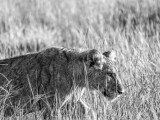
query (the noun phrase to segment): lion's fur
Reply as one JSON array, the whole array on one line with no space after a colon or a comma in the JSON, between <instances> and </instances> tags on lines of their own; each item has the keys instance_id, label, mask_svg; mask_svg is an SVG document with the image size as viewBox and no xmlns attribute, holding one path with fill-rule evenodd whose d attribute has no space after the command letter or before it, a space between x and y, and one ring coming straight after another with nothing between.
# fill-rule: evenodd
<instances>
[{"instance_id":1,"label":"lion's fur","mask_svg":"<svg viewBox=\"0 0 160 120\"><path fill-rule=\"evenodd\" d=\"M15 104L21 100L22 103L25 103L35 96L38 95L44 94L48 96L48 100L50 103L53 101L56 91L62 99L71 92L73 85L77 85L79 87L85 87L85 83L87 78L90 89L94 89L103 88L106 84L105 78L106 76L106 70L108 66L104 66L106 62L103 55L99 51L95 50L88 50L83 52L79 52L78 50L67 49L63 48L57 48L53 47L36 53L28 54L20 56L2 60L0 60L0 86L4 86L7 89L11 89L16 92L12 92L12 96L10 100ZM103 66L103 71L102 69ZM42 107L44 106L39 106Z\"/></svg>"}]
</instances>

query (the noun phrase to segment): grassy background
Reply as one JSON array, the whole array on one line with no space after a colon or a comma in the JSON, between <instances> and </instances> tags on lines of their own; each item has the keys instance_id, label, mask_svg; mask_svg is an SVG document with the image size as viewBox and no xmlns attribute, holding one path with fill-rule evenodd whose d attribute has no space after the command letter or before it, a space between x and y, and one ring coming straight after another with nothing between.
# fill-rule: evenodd
<instances>
[{"instance_id":1,"label":"grassy background","mask_svg":"<svg viewBox=\"0 0 160 120\"><path fill-rule=\"evenodd\" d=\"M0 0L0 59L1 59L30 52L38 51L45 48L53 46L61 46L71 48L95 48L103 52L104 51L114 49L117 53L117 63L120 77L126 89L127 93L117 101L102 109L102 104L99 105L98 109L95 113L98 119L119 120L156 120L160 119L160 79L160 36L160 0L80 0L7 0ZM85 119L92 119L90 113Z\"/></svg>"}]
</instances>

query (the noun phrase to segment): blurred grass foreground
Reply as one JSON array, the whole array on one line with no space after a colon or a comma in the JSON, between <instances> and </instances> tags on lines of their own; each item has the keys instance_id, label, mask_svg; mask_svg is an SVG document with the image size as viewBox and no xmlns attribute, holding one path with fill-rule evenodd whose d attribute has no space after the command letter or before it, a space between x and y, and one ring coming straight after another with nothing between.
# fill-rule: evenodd
<instances>
[{"instance_id":1,"label":"blurred grass foreground","mask_svg":"<svg viewBox=\"0 0 160 120\"><path fill-rule=\"evenodd\" d=\"M113 49L117 52L117 63L120 77L128 93L115 102L102 109L102 104L99 105L98 110L94 112L98 120L159 120L160 118L160 43L160 0L83 0L10 0L0 0L0 59L6 58L26 53L39 51L45 48L53 46L61 46L69 48L82 48L86 49L91 48L95 48L102 51ZM83 119L93 119L90 114ZM32 119L24 116L16 119ZM97 102L93 101L96 105ZM0 117L2 120L3 116Z\"/></svg>"}]
</instances>

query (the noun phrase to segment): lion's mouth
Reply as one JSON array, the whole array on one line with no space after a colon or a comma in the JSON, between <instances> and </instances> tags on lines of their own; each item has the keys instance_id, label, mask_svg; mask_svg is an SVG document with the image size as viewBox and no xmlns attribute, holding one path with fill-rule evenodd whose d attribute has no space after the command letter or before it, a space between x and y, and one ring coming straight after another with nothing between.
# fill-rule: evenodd
<instances>
[{"instance_id":1,"label":"lion's mouth","mask_svg":"<svg viewBox=\"0 0 160 120\"><path fill-rule=\"evenodd\" d=\"M104 89L102 92L102 94L106 97L110 99L113 99L119 95L123 94L123 92L121 91L116 90L118 91L111 91Z\"/></svg>"},{"instance_id":2,"label":"lion's mouth","mask_svg":"<svg viewBox=\"0 0 160 120\"><path fill-rule=\"evenodd\" d=\"M123 94L123 91L119 90L117 90L118 95L119 94Z\"/></svg>"}]
</instances>

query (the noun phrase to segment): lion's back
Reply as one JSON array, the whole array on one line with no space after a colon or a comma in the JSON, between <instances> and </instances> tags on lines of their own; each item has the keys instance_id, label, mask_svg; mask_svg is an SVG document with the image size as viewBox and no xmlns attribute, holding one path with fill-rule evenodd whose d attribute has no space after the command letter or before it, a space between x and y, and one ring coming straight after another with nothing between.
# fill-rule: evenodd
<instances>
[{"instance_id":1,"label":"lion's back","mask_svg":"<svg viewBox=\"0 0 160 120\"><path fill-rule=\"evenodd\" d=\"M73 50L62 48L55 48L53 47L36 53L28 54L15 57L2 60L0 60L0 86L6 84L10 81L14 87L18 92L16 93L22 93L22 96L26 96L32 94L42 94L45 92L43 91L48 92L52 91L53 95L55 93L56 89L60 90L62 94L67 94L62 92L64 92L64 90L68 92L72 84L71 81L72 77L72 73L70 74L68 69L68 65L78 56L79 52Z\"/></svg>"}]
</instances>

